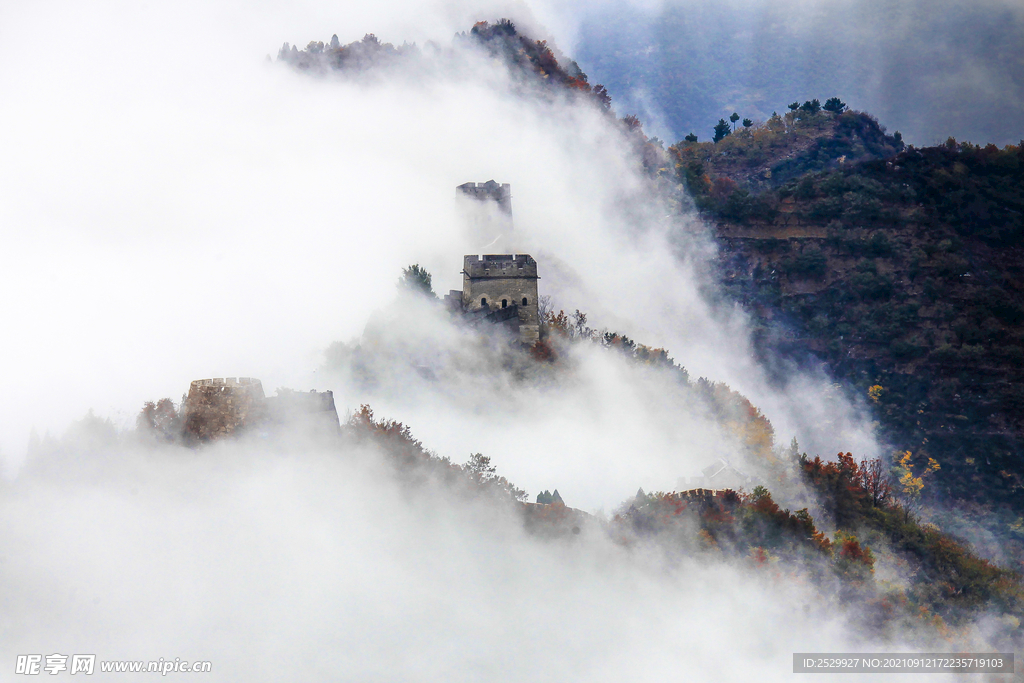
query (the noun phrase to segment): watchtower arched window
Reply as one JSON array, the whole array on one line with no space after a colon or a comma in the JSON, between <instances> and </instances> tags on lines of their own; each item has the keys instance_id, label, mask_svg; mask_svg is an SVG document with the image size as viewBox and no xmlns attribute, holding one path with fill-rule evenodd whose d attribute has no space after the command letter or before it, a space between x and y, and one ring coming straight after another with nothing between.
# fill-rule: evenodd
<instances>
[{"instance_id":1,"label":"watchtower arched window","mask_svg":"<svg viewBox=\"0 0 1024 683\"><path fill-rule=\"evenodd\" d=\"M508 299L502 299L501 306L503 308L507 308L508 301L506 300Z\"/></svg>"},{"instance_id":2,"label":"watchtower arched window","mask_svg":"<svg viewBox=\"0 0 1024 683\"><path fill-rule=\"evenodd\" d=\"M522 304L523 306L527 306L528 304L528 300L525 296L522 300Z\"/></svg>"},{"instance_id":3,"label":"watchtower arched window","mask_svg":"<svg viewBox=\"0 0 1024 683\"><path fill-rule=\"evenodd\" d=\"M481 306L485 306L487 305L487 301L486 297L482 297L481 300Z\"/></svg>"}]
</instances>

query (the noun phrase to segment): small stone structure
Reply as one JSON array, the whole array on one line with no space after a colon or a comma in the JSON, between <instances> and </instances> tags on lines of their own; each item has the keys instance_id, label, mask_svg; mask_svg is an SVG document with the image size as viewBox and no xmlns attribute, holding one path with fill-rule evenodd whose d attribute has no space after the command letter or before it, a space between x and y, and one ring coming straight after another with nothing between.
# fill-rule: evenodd
<instances>
[{"instance_id":1,"label":"small stone structure","mask_svg":"<svg viewBox=\"0 0 1024 683\"><path fill-rule=\"evenodd\" d=\"M454 310L460 310L469 317L506 325L517 335L520 342L531 345L539 339L539 315L537 262L528 254L494 254L490 255L464 255L463 282L463 291L452 290L445 297L446 304Z\"/></svg>"},{"instance_id":2,"label":"small stone structure","mask_svg":"<svg viewBox=\"0 0 1024 683\"><path fill-rule=\"evenodd\" d=\"M335 431L341 427L332 391L317 392L312 390L307 392L286 390L278 390L277 395L266 398L264 404L266 425L297 424L309 430L324 432Z\"/></svg>"},{"instance_id":3,"label":"small stone structure","mask_svg":"<svg viewBox=\"0 0 1024 683\"><path fill-rule=\"evenodd\" d=\"M192 381L183 408L183 434L186 441L192 443L203 443L234 435L253 428L268 429L288 423L303 421L317 428L338 429L340 425L332 392L307 392L279 391L277 396L266 398L260 379L246 377L203 379Z\"/></svg>"}]
</instances>

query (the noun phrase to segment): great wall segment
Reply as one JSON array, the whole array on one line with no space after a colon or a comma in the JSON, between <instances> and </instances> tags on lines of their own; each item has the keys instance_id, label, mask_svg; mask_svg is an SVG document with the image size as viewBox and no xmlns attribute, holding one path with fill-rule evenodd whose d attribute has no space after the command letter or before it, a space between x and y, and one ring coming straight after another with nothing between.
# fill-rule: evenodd
<instances>
[{"instance_id":1,"label":"great wall segment","mask_svg":"<svg viewBox=\"0 0 1024 683\"><path fill-rule=\"evenodd\" d=\"M341 428L332 392L278 390L277 395L270 397L265 396L261 380L248 377L228 377L196 380L191 383L183 408L183 438L187 443L200 444L253 431L266 432L285 425L299 423L317 430L331 432Z\"/></svg>"}]
</instances>

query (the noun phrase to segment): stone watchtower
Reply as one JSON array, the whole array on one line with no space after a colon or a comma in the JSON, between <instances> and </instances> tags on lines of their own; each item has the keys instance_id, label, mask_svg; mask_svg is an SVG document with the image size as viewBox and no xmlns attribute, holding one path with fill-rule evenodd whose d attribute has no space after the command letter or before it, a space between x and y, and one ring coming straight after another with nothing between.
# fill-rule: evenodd
<instances>
[{"instance_id":1,"label":"stone watchtower","mask_svg":"<svg viewBox=\"0 0 1024 683\"><path fill-rule=\"evenodd\" d=\"M537 263L531 256L523 254L501 254L497 255L468 255L464 256L462 307L467 313L491 318L495 322L507 322L517 330L520 342L533 345L539 338L538 277Z\"/></svg>"}]
</instances>

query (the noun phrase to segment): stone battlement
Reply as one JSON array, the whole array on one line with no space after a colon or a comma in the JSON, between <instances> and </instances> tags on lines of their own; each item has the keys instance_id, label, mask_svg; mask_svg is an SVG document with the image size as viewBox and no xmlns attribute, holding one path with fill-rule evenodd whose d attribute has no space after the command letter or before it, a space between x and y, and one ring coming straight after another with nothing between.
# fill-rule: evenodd
<instances>
[{"instance_id":1,"label":"stone battlement","mask_svg":"<svg viewBox=\"0 0 1024 683\"><path fill-rule=\"evenodd\" d=\"M718 498L724 498L728 496L728 492L734 492L733 489L718 489L696 488L688 490L676 492L676 496L682 498L687 498L692 500Z\"/></svg>"},{"instance_id":2,"label":"stone battlement","mask_svg":"<svg viewBox=\"0 0 1024 683\"><path fill-rule=\"evenodd\" d=\"M471 278L538 278L537 269L537 263L531 256L524 254L489 254L487 255L465 255L464 260L464 267L463 274Z\"/></svg>"},{"instance_id":3,"label":"stone battlement","mask_svg":"<svg viewBox=\"0 0 1024 683\"><path fill-rule=\"evenodd\" d=\"M262 418L265 397L261 380L247 377L238 378L230 377L195 380L191 382L184 408L184 431L187 439L196 442L205 442L233 434L246 425Z\"/></svg>"},{"instance_id":4,"label":"stone battlement","mask_svg":"<svg viewBox=\"0 0 1024 683\"><path fill-rule=\"evenodd\" d=\"M249 387L254 388L258 386L262 394L262 385L259 379L247 377L229 377L225 378L214 378L194 380L191 382L190 387Z\"/></svg>"},{"instance_id":5,"label":"stone battlement","mask_svg":"<svg viewBox=\"0 0 1024 683\"><path fill-rule=\"evenodd\" d=\"M491 180L484 183L467 182L456 187L456 206L469 243L477 245L482 248L507 249L512 247L509 242L513 229L513 223L511 187L508 183L499 183Z\"/></svg>"}]
</instances>

